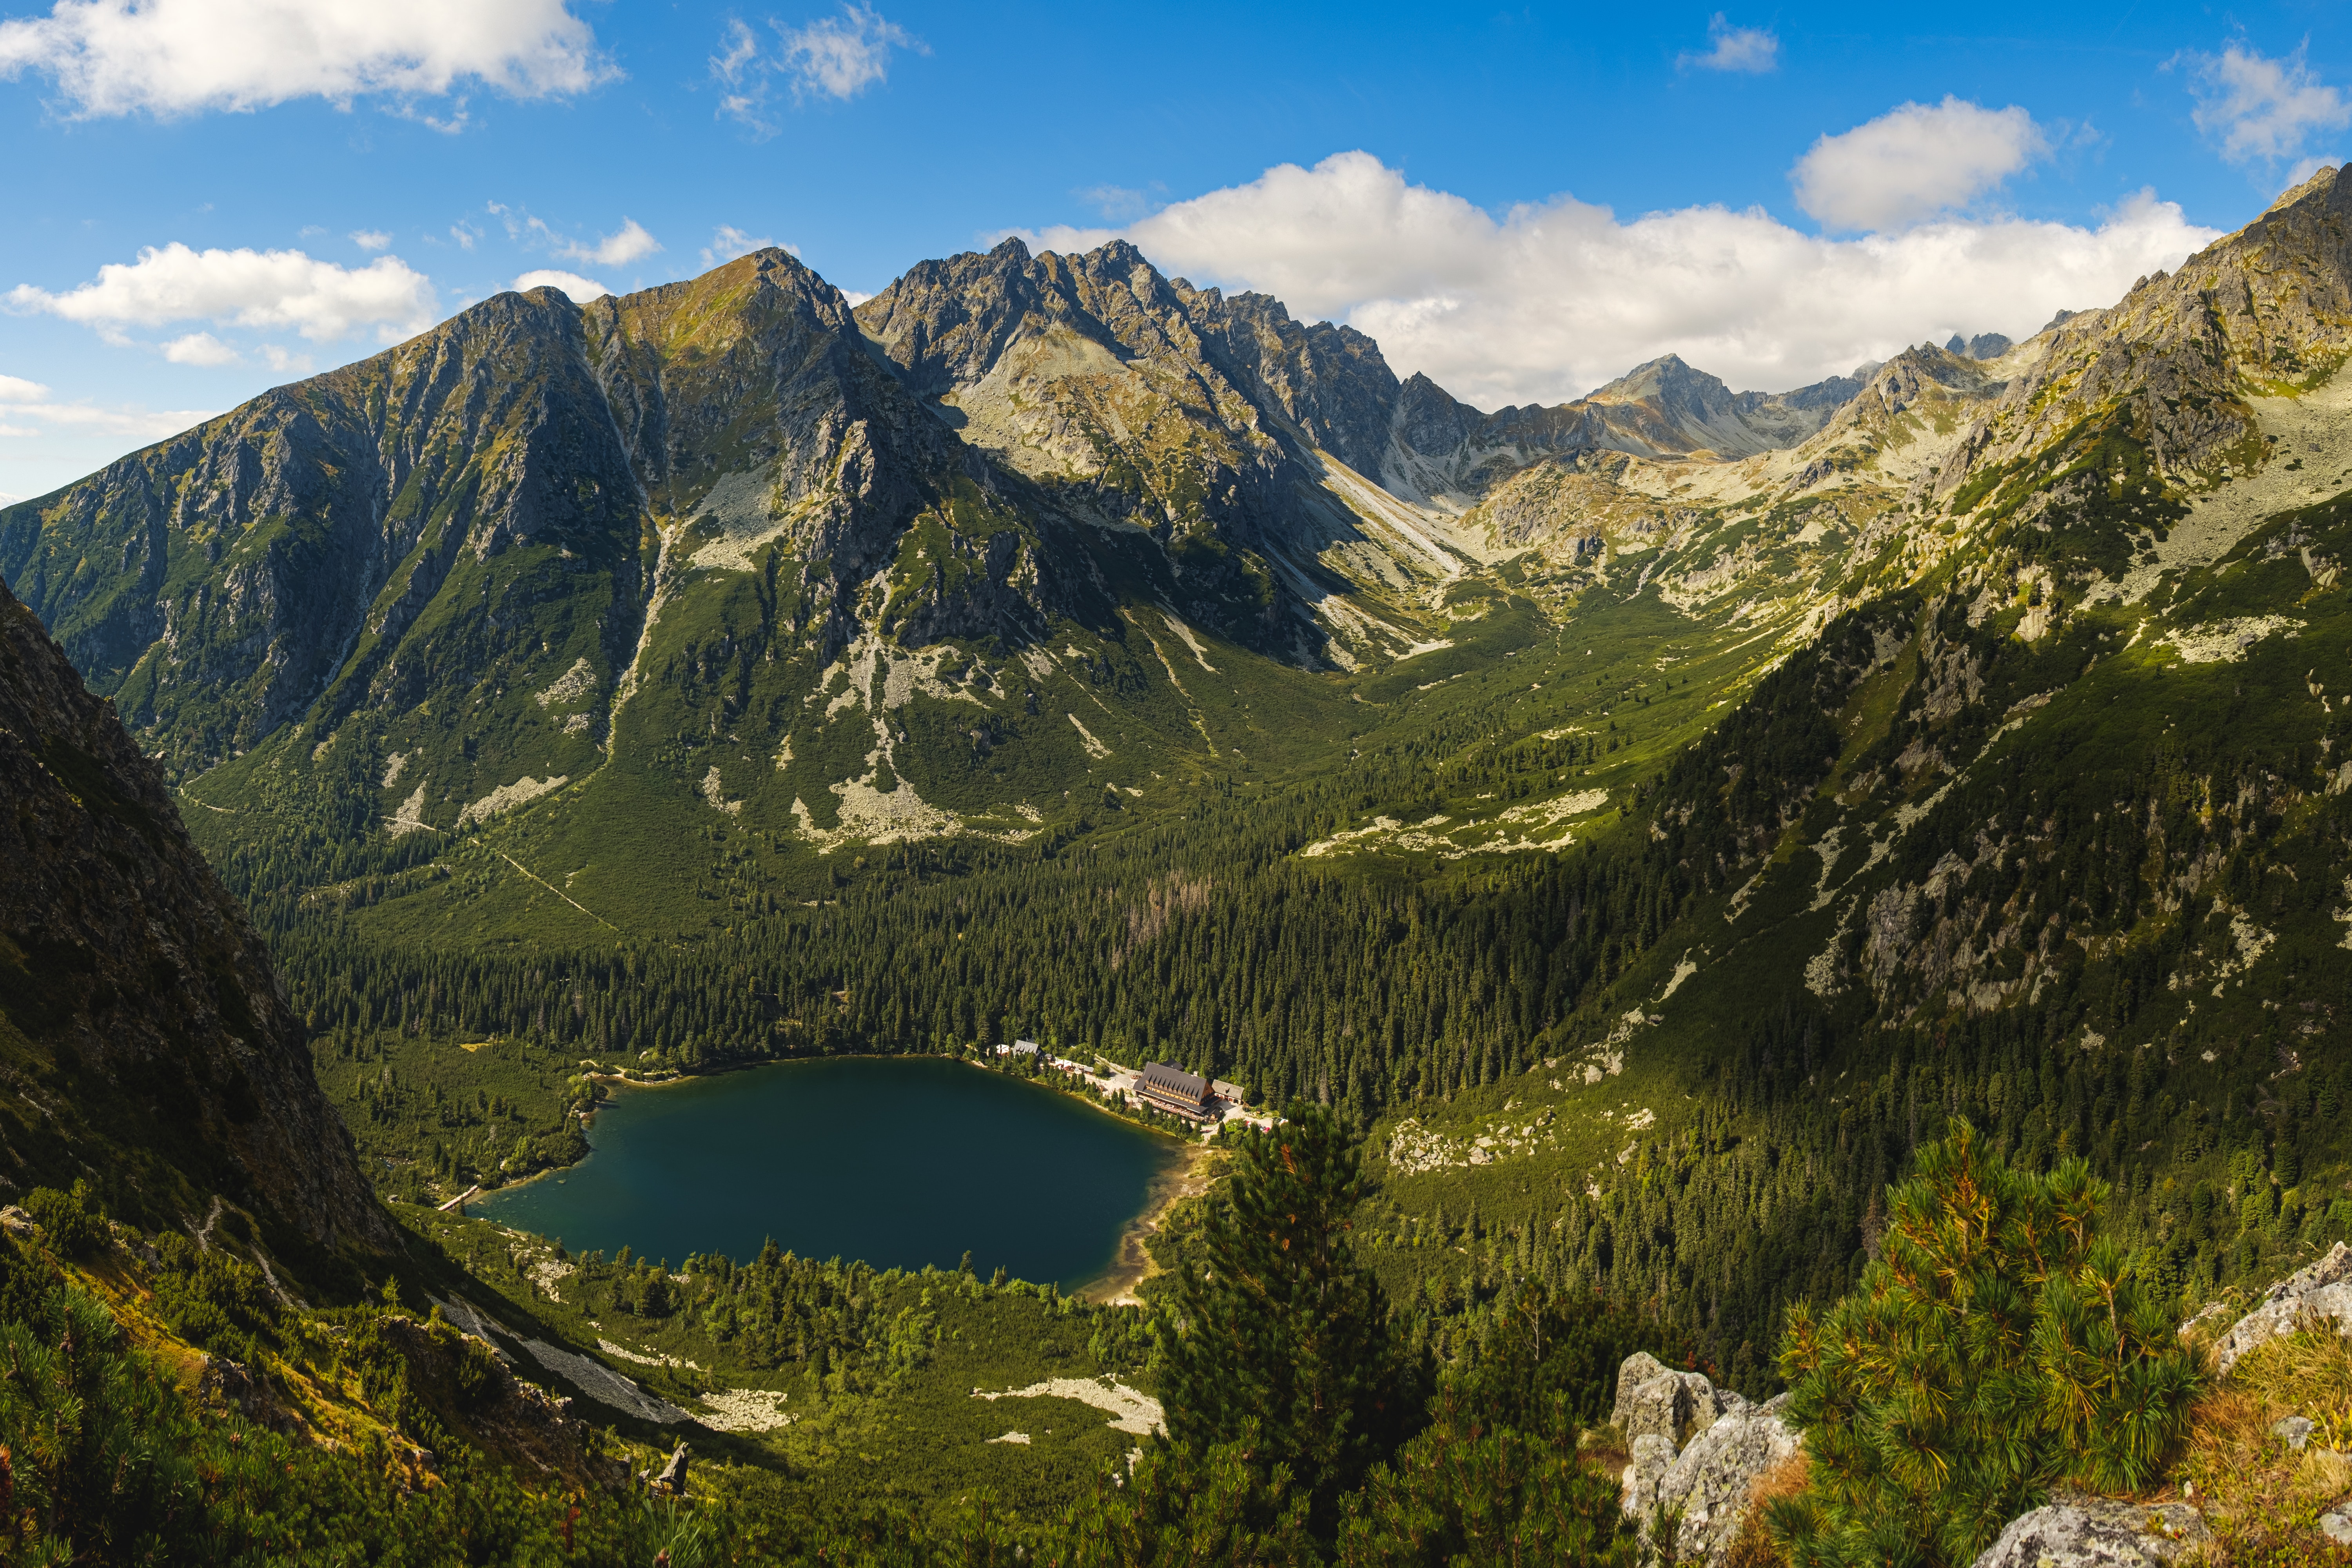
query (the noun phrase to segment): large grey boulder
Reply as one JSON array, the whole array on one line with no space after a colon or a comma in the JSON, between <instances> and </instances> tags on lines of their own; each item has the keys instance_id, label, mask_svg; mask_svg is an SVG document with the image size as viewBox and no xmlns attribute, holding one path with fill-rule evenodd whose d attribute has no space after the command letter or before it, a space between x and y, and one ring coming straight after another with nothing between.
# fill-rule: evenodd
<instances>
[{"instance_id":1,"label":"large grey boulder","mask_svg":"<svg viewBox=\"0 0 2352 1568\"><path fill-rule=\"evenodd\" d=\"M1643 1436L1662 1436L1678 1451L1693 1431L1741 1400L1738 1394L1717 1390L1704 1374L1671 1370L1645 1352L1638 1352L1622 1363L1612 1419L1630 1445Z\"/></svg>"},{"instance_id":2,"label":"large grey boulder","mask_svg":"<svg viewBox=\"0 0 2352 1568\"><path fill-rule=\"evenodd\" d=\"M1742 1400L1695 1436L1656 1484L1654 1500L1682 1513L1675 1554L1680 1562L1702 1559L1712 1567L1720 1563L1738 1531L1759 1478L1801 1450L1802 1437L1784 1424L1771 1405L1759 1406Z\"/></svg>"},{"instance_id":3,"label":"large grey boulder","mask_svg":"<svg viewBox=\"0 0 2352 1568\"><path fill-rule=\"evenodd\" d=\"M2293 1333L2305 1314L2336 1321L2338 1331L2352 1336L2352 1252L2340 1241L2320 1260L2270 1288L2258 1306L2237 1321L2215 1345L2216 1369L2224 1374L2247 1353L2268 1341Z\"/></svg>"},{"instance_id":4,"label":"large grey boulder","mask_svg":"<svg viewBox=\"0 0 2352 1568\"><path fill-rule=\"evenodd\" d=\"M2185 1503L2142 1506L2073 1493L2059 1493L2048 1504L2011 1521L1993 1544L1977 1559L1972 1568L2149 1568L2150 1564L2168 1563L2192 1546L2210 1539L2210 1531L2198 1510Z\"/></svg>"},{"instance_id":5,"label":"large grey boulder","mask_svg":"<svg viewBox=\"0 0 2352 1568\"><path fill-rule=\"evenodd\" d=\"M1717 1389L1702 1374L1673 1371L1644 1353L1622 1363L1612 1418L1627 1439L1631 1460L1622 1478L1622 1510L1646 1532L1661 1504L1682 1516L1675 1558L1719 1563L1736 1535L1759 1477L1801 1449L1801 1437L1780 1419L1785 1395L1759 1407L1729 1390Z\"/></svg>"}]
</instances>

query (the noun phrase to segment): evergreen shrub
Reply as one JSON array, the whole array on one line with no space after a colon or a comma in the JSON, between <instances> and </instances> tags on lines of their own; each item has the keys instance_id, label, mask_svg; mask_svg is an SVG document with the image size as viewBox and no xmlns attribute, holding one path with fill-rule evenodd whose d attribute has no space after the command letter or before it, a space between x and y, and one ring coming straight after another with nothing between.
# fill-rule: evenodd
<instances>
[{"instance_id":1,"label":"evergreen shrub","mask_svg":"<svg viewBox=\"0 0 2352 1568\"><path fill-rule=\"evenodd\" d=\"M2055 1485L2120 1493L2150 1485L2184 1436L2198 1378L2158 1294L2137 1276L2131 1257L2098 1226L2109 1189L2076 1157L2045 1175L2013 1168L1964 1120L1955 1119L1945 1140L1920 1149L1915 1174L1892 1189L1883 1249L1853 1292L1818 1318L1804 1305L1790 1310L1780 1363L1790 1390L1788 1416L1805 1435L1811 1467L1806 1491L1770 1505L1770 1529L1795 1568L1943 1568L1972 1563L2009 1520L2039 1505Z\"/></svg>"}]
</instances>

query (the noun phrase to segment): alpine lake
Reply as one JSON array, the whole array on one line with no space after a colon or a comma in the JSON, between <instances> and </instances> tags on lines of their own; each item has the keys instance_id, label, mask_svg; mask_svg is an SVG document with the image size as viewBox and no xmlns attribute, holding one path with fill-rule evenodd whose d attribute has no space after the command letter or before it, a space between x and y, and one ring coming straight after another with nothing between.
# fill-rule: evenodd
<instances>
[{"instance_id":1,"label":"alpine lake","mask_svg":"<svg viewBox=\"0 0 2352 1568\"><path fill-rule=\"evenodd\" d=\"M474 1201L471 1211L501 1225L557 1239L572 1252L620 1250L676 1262L697 1253L752 1258L768 1241L807 1258L856 1258L880 1268L955 1268L969 1251L975 1268L1078 1291L1132 1270L1140 1250L1132 1226L1184 1166L1182 1147L1051 1089L940 1058L844 1058L787 1063L619 1091L598 1110L589 1132L593 1152L579 1164Z\"/></svg>"}]
</instances>

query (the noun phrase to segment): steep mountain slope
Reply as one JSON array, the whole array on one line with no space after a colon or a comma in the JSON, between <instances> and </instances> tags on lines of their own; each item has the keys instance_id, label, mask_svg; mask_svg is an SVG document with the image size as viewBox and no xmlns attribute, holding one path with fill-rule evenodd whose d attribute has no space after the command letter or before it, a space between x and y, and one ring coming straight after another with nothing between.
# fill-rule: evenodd
<instances>
[{"instance_id":1,"label":"steep mountain slope","mask_svg":"<svg viewBox=\"0 0 2352 1568\"><path fill-rule=\"evenodd\" d=\"M302 1031L244 913L189 842L152 765L139 756L107 704L93 697L27 609L0 587L0 1070L11 1089L0 1119L0 1174L14 1192L87 1179L122 1214L168 1227L204 1224L214 1194L250 1209L278 1245L376 1252L391 1247L394 1233L357 1166L350 1137L314 1079Z\"/></svg>"},{"instance_id":2,"label":"steep mountain slope","mask_svg":"<svg viewBox=\"0 0 2352 1568\"><path fill-rule=\"evenodd\" d=\"M283 389L56 495L0 512L0 567L198 803L221 850L337 899L451 890L430 869L458 837L545 798L544 842L501 892L583 932L629 918L696 924L691 904L644 894L648 871L692 882L711 826L746 832L756 861L966 833L1016 843L1069 829L1114 786L1130 802L1167 780L1310 764L1360 730L1359 701L1315 671L1374 669L1452 642L1501 586L1481 563L1518 546L1364 479L1419 436L1462 447L1464 409L1422 384L1401 385L1360 333L1293 322L1276 302L1164 280L1129 248L1038 258L1012 245L919 268L859 311L785 255L761 252L691 282L577 308L556 293L501 297L381 356ZM1764 408L1691 373L1658 366L1558 425L1657 447Z\"/></svg>"},{"instance_id":3,"label":"steep mountain slope","mask_svg":"<svg viewBox=\"0 0 2352 1568\"><path fill-rule=\"evenodd\" d=\"M1234 639L1315 662L1330 628L1285 614L1294 604L1323 602L1359 578L1376 590L1449 576L1457 567L1454 554L1372 506L1363 517L1327 483L1329 460L1349 466L1380 459L1396 383L1370 340L1343 327L1302 327L1265 296L1224 297L1163 278L1130 246L1118 242L1079 257L1032 256L1017 239L989 252L920 264L856 311L868 342L910 389L972 443L1038 486L1041 504L1091 522L1146 528L1165 544L1189 612Z\"/></svg>"}]
</instances>

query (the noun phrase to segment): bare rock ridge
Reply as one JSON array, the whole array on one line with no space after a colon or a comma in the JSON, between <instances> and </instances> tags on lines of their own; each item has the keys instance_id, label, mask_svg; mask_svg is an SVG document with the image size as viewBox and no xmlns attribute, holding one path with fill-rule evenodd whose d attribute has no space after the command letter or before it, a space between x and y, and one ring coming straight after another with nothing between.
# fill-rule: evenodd
<instances>
[{"instance_id":1,"label":"bare rock ridge","mask_svg":"<svg viewBox=\"0 0 2352 1568\"><path fill-rule=\"evenodd\" d=\"M139 754L107 703L94 697L27 608L0 586L0 1066L17 1110L0 1114L0 1179L16 1190L87 1177L121 1209L144 1210L148 1224L197 1223L206 1196L218 1193L311 1247L382 1252L394 1246L394 1232L361 1174L349 1134L317 1086L303 1035L247 916L190 843L153 765Z\"/></svg>"},{"instance_id":2,"label":"bare rock ridge","mask_svg":"<svg viewBox=\"0 0 2352 1568\"><path fill-rule=\"evenodd\" d=\"M2250 389L2303 387L2340 366L2352 318L2352 185L2335 168L2323 168L2244 228L2192 257L2176 272L2142 279L2115 307L2062 316L2046 330L2047 350L2007 384L1937 479L1933 493L1948 498L1984 469L2081 447L2114 427L2147 444L2159 474L2201 474L2263 461L2257 422L2246 400Z\"/></svg>"},{"instance_id":3,"label":"bare rock ridge","mask_svg":"<svg viewBox=\"0 0 2352 1568\"><path fill-rule=\"evenodd\" d=\"M907 385L971 439L1033 478L1071 482L1077 501L1118 514L1280 531L1296 523L1297 466L1322 453L1409 499L1473 498L1499 477L1541 457L1591 450L1739 458L1795 444L1820 428L1875 366L1785 394L1739 393L1669 354L1573 403L1479 412L1418 374L1401 384L1371 340L1349 327L1299 323L1267 295L1226 295L1161 277L1134 247L1117 241L1083 256L1034 255L1016 238L992 249L920 264L856 310L861 329ZM1186 479L1155 486L1172 462ZM1199 512L1187 518L1187 497L1198 491Z\"/></svg>"},{"instance_id":4,"label":"bare rock ridge","mask_svg":"<svg viewBox=\"0 0 2352 1568\"><path fill-rule=\"evenodd\" d=\"M2236 1321L2215 1344L2215 1370L2226 1374L2245 1354L2269 1341L2294 1333L2308 1323L2331 1321L2338 1332L2352 1336L2352 1250L2338 1241L2326 1256L2301 1271L2272 1286L2254 1308Z\"/></svg>"}]
</instances>

